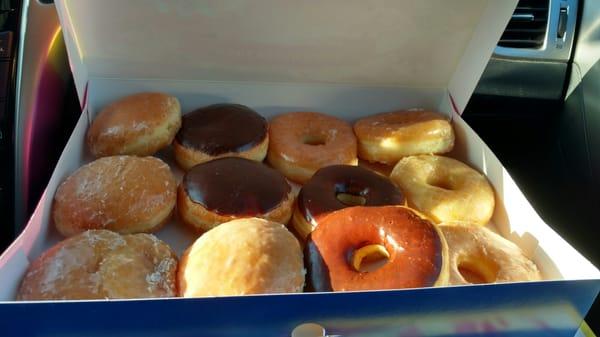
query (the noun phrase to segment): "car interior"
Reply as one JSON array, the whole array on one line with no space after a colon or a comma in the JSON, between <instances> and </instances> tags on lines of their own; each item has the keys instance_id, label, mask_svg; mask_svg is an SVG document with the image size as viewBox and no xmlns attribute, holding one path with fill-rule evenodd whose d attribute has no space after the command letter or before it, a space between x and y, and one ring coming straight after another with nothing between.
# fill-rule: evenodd
<instances>
[{"instance_id":1,"label":"car interior","mask_svg":"<svg viewBox=\"0 0 600 337\"><path fill-rule=\"evenodd\" d=\"M600 265L600 257L597 213L600 201L600 0L520 0L494 52L464 113L463 117L498 157L543 220L577 249L596 266ZM51 1L0 0L0 212L3 220L0 226L0 252L4 250L23 229L41 197L58 159L79 117L81 104L78 100L56 11ZM593 331L600 331L600 304L598 299L586 319ZM21 12L25 2L29 7L26 21L22 20Z\"/></svg>"}]
</instances>

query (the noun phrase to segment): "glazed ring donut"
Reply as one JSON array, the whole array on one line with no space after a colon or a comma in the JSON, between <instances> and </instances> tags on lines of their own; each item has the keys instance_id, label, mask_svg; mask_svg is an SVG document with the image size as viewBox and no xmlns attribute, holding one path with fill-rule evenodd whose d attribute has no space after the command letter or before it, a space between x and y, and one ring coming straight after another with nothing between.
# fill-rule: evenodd
<instances>
[{"instance_id":1,"label":"glazed ring donut","mask_svg":"<svg viewBox=\"0 0 600 337\"><path fill-rule=\"evenodd\" d=\"M171 144L181 125L181 111L179 101L175 97L160 93L141 93L129 96L114 102L101 110L90 126L87 133L87 143L91 153L96 157L119 155L127 155L148 156Z\"/></svg>"},{"instance_id":2,"label":"glazed ring donut","mask_svg":"<svg viewBox=\"0 0 600 337\"><path fill-rule=\"evenodd\" d=\"M480 283L492 283L541 280L541 276L535 264L523 254L522 250L513 243L484 227L465 223L445 223L438 225L449 246L450 284L457 285Z\"/></svg>"},{"instance_id":3,"label":"glazed ring donut","mask_svg":"<svg viewBox=\"0 0 600 337\"><path fill-rule=\"evenodd\" d=\"M362 159L389 164L394 164L403 157L412 155L425 154L439 154L451 151L454 145L455 136L451 123L442 114L426 111L397 111L370 116L359 120L354 125L354 131L358 139L358 156Z\"/></svg>"},{"instance_id":4,"label":"glazed ring donut","mask_svg":"<svg viewBox=\"0 0 600 337\"><path fill-rule=\"evenodd\" d=\"M451 158L433 155L418 155L404 158L400 160L391 173L390 178L404 193L410 206L422 212L436 222L461 221L484 225L488 223L494 212L495 202L494 191L485 176L461 162Z\"/></svg>"},{"instance_id":5,"label":"glazed ring donut","mask_svg":"<svg viewBox=\"0 0 600 337\"><path fill-rule=\"evenodd\" d=\"M293 112L277 116L270 122L270 145L267 156L268 163L284 174L288 179L300 183L304 183L319 169L323 167L338 164L357 165L356 146L356 139L350 125L340 119L317 112Z\"/></svg>"},{"instance_id":6,"label":"glazed ring donut","mask_svg":"<svg viewBox=\"0 0 600 337\"><path fill-rule=\"evenodd\" d=\"M268 124L266 119L250 108L239 104L215 104L194 111L184 115L181 129L176 136L174 144L174 153L177 162L184 170L188 170L195 165L218 158L234 156L259 161L263 161L266 155L269 142L268 131Z\"/></svg>"},{"instance_id":7,"label":"glazed ring donut","mask_svg":"<svg viewBox=\"0 0 600 337\"><path fill-rule=\"evenodd\" d=\"M176 189L177 185L168 165L156 157L113 156L100 158L81 167L67 178L58 188L55 194L52 212L56 227L62 235L69 236L77 234L89 229L106 229L122 233L156 232L169 219L176 202Z\"/></svg>"},{"instance_id":8,"label":"glazed ring donut","mask_svg":"<svg viewBox=\"0 0 600 337\"><path fill-rule=\"evenodd\" d=\"M107 230L90 230L63 240L45 252L30 265L22 281L17 294L17 300L68 300L166 297L172 297L177 295L176 282L177 258L169 246L152 235L144 234L121 235Z\"/></svg>"},{"instance_id":9,"label":"glazed ring donut","mask_svg":"<svg viewBox=\"0 0 600 337\"><path fill-rule=\"evenodd\" d=\"M303 290L305 272L301 247L297 240L283 225L262 219L249 218L233 220L212 229L201 236L183 253L178 274L179 295L185 297L214 296L299 292Z\"/></svg>"},{"instance_id":10,"label":"glazed ring donut","mask_svg":"<svg viewBox=\"0 0 600 337\"><path fill-rule=\"evenodd\" d=\"M201 164L195 166L186 173L178 190L178 208L182 221L192 228L201 232L206 231L222 223L238 218L258 217L281 223L287 223L291 217L294 198L291 186L279 172L259 162L237 157L225 157Z\"/></svg>"},{"instance_id":11,"label":"glazed ring donut","mask_svg":"<svg viewBox=\"0 0 600 337\"><path fill-rule=\"evenodd\" d=\"M434 224L418 215L410 209L402 206L361 207L357 206L339 210L324 218L310 235L306 248L305 259L307 260L308 280L315 291L345 291L425 287L445 285L448 278L447 247L443 236Z\"/></svg>"},{"instance_id":12,"label":"glazed ring donut","mask_svg":"<svg viewBox=\"0 0 600 337\"><path fill-rule=\"evenodd\" d=\"M293 226L296 231L304 240L317 225L320 219L334 211L351 206L360 205L369 206L400 205L404 203L404 198L401 192L390 180L362 167L346 165L335 165L319 169L302 188L298 196L295 210L293 216Z\"/></svg>"}]
</instances>

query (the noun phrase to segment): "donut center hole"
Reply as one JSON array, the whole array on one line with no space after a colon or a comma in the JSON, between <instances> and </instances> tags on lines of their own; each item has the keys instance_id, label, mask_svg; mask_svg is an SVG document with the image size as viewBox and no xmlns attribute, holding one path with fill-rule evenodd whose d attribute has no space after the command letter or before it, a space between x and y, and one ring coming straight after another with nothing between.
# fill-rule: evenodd
<instances>
[{"instance_id":1,"label":"donut center hole","mask_svg":"<svg viewBox=\"0 0 600 337\"><path fill-rule=\"evenodd\" d=\"M382 267L389 261L390 255L386 248L382 245L378 244L372 244L359 248L354 251L351 257L351 263L354 270L358 272L372 272Z\"/></svg>"},{"instance_id":2,"label":"donut center hole","mask_svg":"<svg viewBox=\"0 0 600 337\"><path fill-rule=\"evenodd\" d=\"M346 193L338 193L337 195L336 193L336 198L343 204L347 206L362 206L366 204L366 198L362 196Z\"/></svg>"},{"instance_id":3,"label":"donut center hole","mask_svg":"<svg viewBox=\"0 0 600 337\"><path fill-rule=\"evenodd\" d=\"M480 256L473 257L465 257L461 259L458 265L458 270L461 275L468 283L475 284L492 283L496 282L499 269L498 264L488 258Z\"/></svg>"},{"instance_id":4,"label":"donut center hole","mask_svg":"<svg viewBox=\"0 0 600 337\"><path fill-rule=\"evenodd\" d=\"M437 187L443 189L447 190L451 190L455 189L455 187L453 183L446 177L439 176L435 176L428 179L427 182L428 185Z\"/></svg>"},{"instance_id":5,"label":"donut center hole","mask_svg":"<svg viewBox=\"0 0 600 337\"><path fill-rule=\"evenodd\" d=\"M305 135L302 140L302 143L308 145L316 146L321 145L325 145L326 141L326 138L322 135Z\"/></svg>"}]
</instances>

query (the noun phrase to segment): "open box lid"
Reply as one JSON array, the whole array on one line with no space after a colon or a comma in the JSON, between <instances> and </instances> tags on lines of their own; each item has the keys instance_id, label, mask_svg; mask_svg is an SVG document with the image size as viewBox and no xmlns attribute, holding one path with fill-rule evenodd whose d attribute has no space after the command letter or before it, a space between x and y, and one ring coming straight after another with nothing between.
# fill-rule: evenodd
<instances>
[{"instance_id":1,"label":"open box lid","mask_svg":"<svg viewBox=\"0 0 600 337\"><path fill-rule=\"evenodd\" d=\"M518 0L419 0L356 0L330 0L317 3L296 1L265 0L195 1L137 0L61 0L56 3L80 100L84 101L86 84L89 78L177 79L183 80L325 83L381 87L432 88L448 91L453 99L457 112L463 111Z\"/></svg>"}]
</instances>

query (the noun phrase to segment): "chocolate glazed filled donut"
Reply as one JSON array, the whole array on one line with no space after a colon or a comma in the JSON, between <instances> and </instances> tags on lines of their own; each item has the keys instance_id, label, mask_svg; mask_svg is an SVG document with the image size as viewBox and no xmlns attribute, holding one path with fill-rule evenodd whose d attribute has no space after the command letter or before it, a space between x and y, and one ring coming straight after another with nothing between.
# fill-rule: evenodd
<instances>
[{"instance_id":1,"label":"chocolate glazed filled donut","mask_svg":"<svg viewBox=\"0 0 600 337\"><path fill-rule=\"evenodd\" d=\"M288 182L279 172L259 162L237 157L225 157L194 166L184 177L182 182L178 189L177 205L183 222L193 228L200 231L206 231L222 223L238 218L258 217L284 224L288 222L291 216L293 203L293 192Z\"/></svg>"},{"instance_id":2,"label":"chocolate glazed filled donut","mask_svg":"<svg viewBox=\"0 0 600 337\"><path fill-rule=\"evenodd\" d=\"M308 275L309 290L320 291L347 291L427 287L447 284L449 272L447 260L448 249L443 236L434 224L418 215L409 208L401 206L384 206L380 207L350 207L335 212L324 218L310 235L305 254Z\"/></svg>"},{"instance_id":3,"label":"chocolate glazed filled donut","mask_svg":"<svg viewBox=\"0 0 600 337\"><path fill-rule=\"evenodd\" d=\"M178 163L184 170L188 170L195 165L222 157L240 157L262 162L266 155L269 141L268 132L268 124L266 119L250 108L239 104L214 104L183 115L181 128L175 137L174 148L175 157Z\"/></svg>"},{"instance_id":4,"label":"chocolate glazed filled donut","mask_svg":"<svg viewBox=\"0 0 600 337\"><path fill-rule=\"evenodd\" d=\"M297 199L297 204L293 216L293 225L296 232L304 239L306 238L318 223L319 219L334 211L355 205L370 206L401 205L404 203L404 198L400 190L388 179L362 167L347 165L333 165L318 170L315 174L302 188Z\"/></svg>"}]
</instances>

